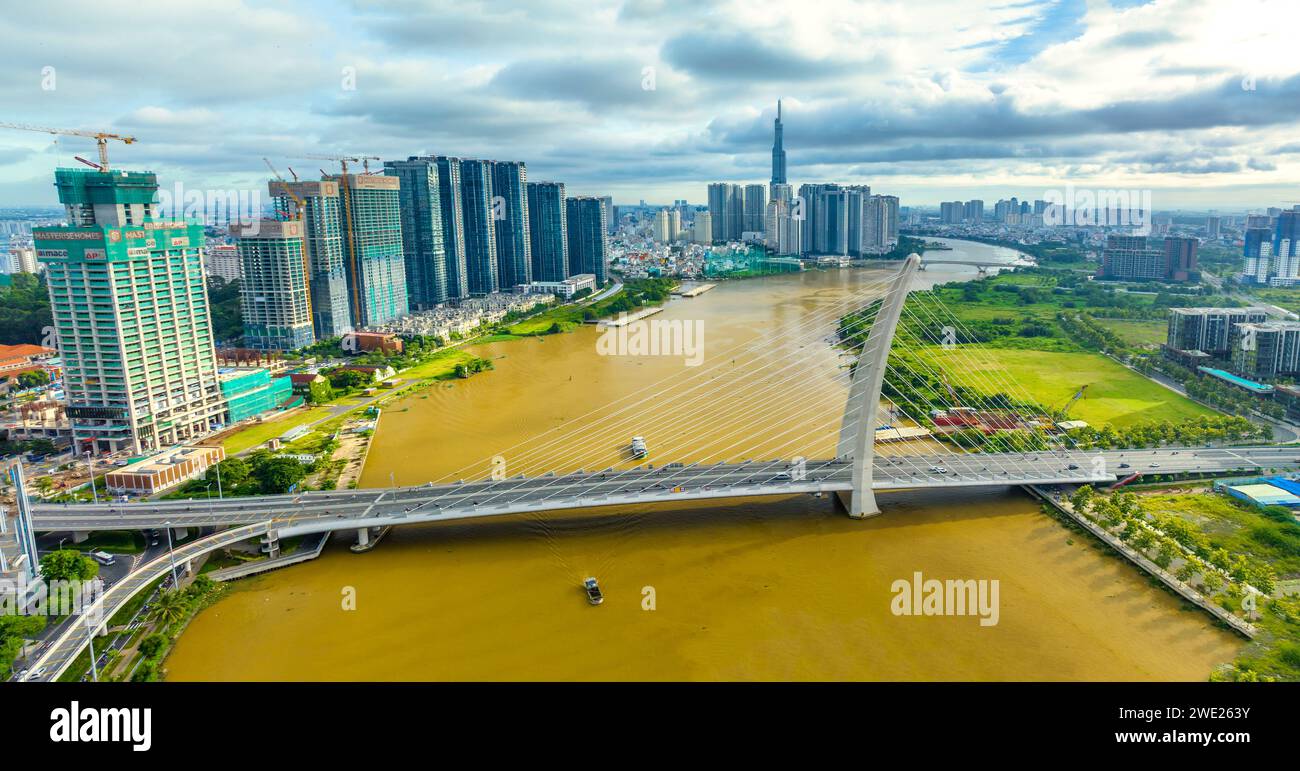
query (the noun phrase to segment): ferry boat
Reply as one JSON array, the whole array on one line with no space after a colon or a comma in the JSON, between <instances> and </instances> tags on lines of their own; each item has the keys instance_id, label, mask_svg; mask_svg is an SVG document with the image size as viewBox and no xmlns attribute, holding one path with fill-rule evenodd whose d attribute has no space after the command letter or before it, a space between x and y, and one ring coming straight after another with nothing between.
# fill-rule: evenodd
<instances>
[{"instance_id":1,"label":"ferry boat","mask_svg":"<svg viewBox=\"0 0 1300 771\"><path fill-rule=\"evenodd\" d=\"M589 604L594 605L599 605L603 603L603 594L600 589L596 578L592 577L587 577L583 583L583 587L586 593Z\"/></svg>"},{"instance_id":2,"label":"ferry boat","mask_svg":"<svg viewBox=\"0 0 1300 771\"><path fill-rule=\"evenodd\" d=\"M634 436L631 441L630 449L633 457L637 459L641 459L647 457L648 453L648 448L644 439L640 436Z\"/></svg>"}]
</instances>

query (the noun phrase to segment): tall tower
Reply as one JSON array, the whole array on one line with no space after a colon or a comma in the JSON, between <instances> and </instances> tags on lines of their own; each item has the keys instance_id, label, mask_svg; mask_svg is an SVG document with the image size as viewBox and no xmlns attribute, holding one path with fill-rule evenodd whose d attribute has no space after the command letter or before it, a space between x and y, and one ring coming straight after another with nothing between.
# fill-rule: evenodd
<instances>
[{"instance_id":1,"label":"tall tower","mask_svg":"<svg viewBox=\"0 0 1300 771\"><path fill-rule=\"evenodd\" d=\"M517 286L529 284L533 280L529 216L527 190L527 168L523 161L491 161L494 231L497 262L498 283L502 290L511 291Z\"/></svg>"},{"instance_id":2,"label":"tall tower","mask_svg":"<svg viewBox=\"0 0 1300 771\"><path fill-rule=\"evenodd\" d=\"M447 301L449 296L441 196L438 164L433 158L412 156L405 161L389 161L384 164L386 175L401 179L399 193L408 305L412 309L430 309Z\"/></svg>"},{"instance_id":3,"label":"tall tower","mask_svg":"<svg viewBox=\"0 0 1300 771\"><path fill-rule=\"evenodd\" d=\"M55 174L59 197L67 210L68 226L35 228L33 235L39 258L46 266L52 317L64 366L67 407L75 451L143 453L201 437L221 423L226 409L219 385L203 261L204 229L200 222L158 217L153 199L159 185L153 172L58 169Z\"/></svg>"},{"instance_id":4,"label":"tall tower","mask_svg":"<svg viewBox=\"0 0 1300 771\"><path fill-rule=\"evenodd\" d=\"M409 314L401 215L400 196L401 177L349 173L345 175L331 175L327 180L338 182L343 203L343 233L351 241L346 256L348 286L351 300L351 315L353 327L360 328L384 323Z\"/></svg>"},{"instance_id":5,"label":"tall tower","mask_svg":"<svg viewBox=\"0 0 1300 771\"><path fill-rule=\"evenodd\" d=\"M569 264L566 196L564 183L548 182L527 182L529 234L531 242L532 273L534 281L562 281L570 275Z\"/></svg>"},{"instance_id":6,"label":"tall tower","mask_svg":"<svg viewBox=\"0 0 1300 771\"><path fill-rule=\"evenodd\" d=\"M786 166L786 156L783 145L783 127L781 119L781 103L778 99L778 107L777 116L774 122L774 142L772 152L772 170L771 185L783 185L787 183Z\"/></svg>"},{"instance_id":7,"label":"tall tower","mask_svg":"<svg viewBox=\"0 0 1300 771\"><path fill-rule=\"evenodd\" d=\"M303 222L297 219L287 221L260 219L255 233L240 225L231 226L231 233L239 238L238 251L242 265L242 279L240 289L245 346L263 350L294 350L309 345L315 340L310 295L310 263L306 256Z\"/></svg>"},{"instance_id":8,"label":"tall tower","mask_svg":"<svg viewBox=\"0 0 1300 771\"><path fill-rule=\"evenodd\" d=\"M269 192L279 212L291 212L296 205L295 196L302 201L302 212L304 248L310 265L309 283L314 334L316 339L336 338L353 330L349 305L342 227L342 207L338 183L329 180L284 182L278 180L269 182Z\"/></svg>"},{"instance_id":9,"label":"tall tower","mask_svg":"<svg viewBox=\"0 0 1300 771\"><path fill-rule=\"evenodd\" d=\"M500 288L497 260L491 161L464 159L460 164L464 233L468 291L470 295L481 296L498 292Z\"/></svg>"}]
</instances>

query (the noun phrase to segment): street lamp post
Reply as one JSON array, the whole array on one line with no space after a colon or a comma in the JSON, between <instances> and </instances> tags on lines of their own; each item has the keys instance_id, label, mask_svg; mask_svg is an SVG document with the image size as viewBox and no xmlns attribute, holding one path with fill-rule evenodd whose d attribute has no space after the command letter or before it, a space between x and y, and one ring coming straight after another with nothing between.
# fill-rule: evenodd
<instances>
[{"instance_id":1,"label":"street lamp post","mask_svg":"<svg viewBox=\"0 0 1300 771\"><path fill-rule=\"evenodd\" d=\"M92 619L87 618L87 626L89 631L88 638L92 677L94 682L98 682L98 678L96 656L93 644L93 640L95 635L95 625Z\"/></svg>"},{"instance_id":2,"label":"street lamp post","mask_svg":"<svg viewBox=\"0 0 1300 771\"><path fill-rule=\"evenodd\" d=\"M94 503L98 504L98 499L94 475L93 461L91 459L91 452L88 450L84 452L84 456L86 457L92 490L92 495Z\"/></svg>"},{"instance_id":3,"label":"street lamp post","mask_svg":"<svg viewBox=\"0 0 1300 771\"><path fill-rule=\"evenodd\" d=\"M220 461L218 461L215 467L216 469L216 478L219 496L219 500L223 499L222 486L220 468Z\"/></svg>"},{"instance_id":4,"label":"street lamp post","mask_svg":"<svg viewBox=\"0 0 1300 771\"><path fill-rule=\"evenodd\" d=\"M173 589L179 589L175 563L172 538L170 530L170 520L164 523L167 535L170 565L173 582Z\"/></svg>"}]
</instances>

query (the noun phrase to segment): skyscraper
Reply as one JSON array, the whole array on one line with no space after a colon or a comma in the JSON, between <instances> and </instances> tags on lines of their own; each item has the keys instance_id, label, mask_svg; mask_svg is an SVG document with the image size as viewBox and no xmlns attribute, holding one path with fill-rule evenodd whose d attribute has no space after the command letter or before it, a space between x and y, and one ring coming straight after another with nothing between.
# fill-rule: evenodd
<instances>
[{"instance_id":1,"label":"skyscraper","mask_svg":"<svg viewBox=\"0 0 1300 771\"><path fill-rule=\"evenodd\" d=\"M432 158L412 157L405 161L389 161L384 164L385 174L400 179L399 195L404 262L408 304L412 309L424 310L446 302L449 298L449 292L438 166Z\"/></svg>"},{"instance_id":2,"label":"skyscraper","mask_svg":"<svg viewBox=\"0 0 1300 771\"><path fill-rule=\"evenodd\" d=\"M332 181L338 181L342 199L345 261L353 326L359 328L380 324L406 315L409 311L407 296L400 207L400 178L392 176L349 174L328 177Z\"/></svg>"},{"instance_id":3,"label":"skyscraper","mask_svg":"<svg viewBox=\"0 0 1300 771\"><path fill-rule=\"evenodd\" d=\"M770 182L774 186L779 184L783 185L787 183L786 164L786 156L783 144L783 126L781 118L781 103L779 99L777 114L774 124L774 142L772 152L772 174ZM776 197L775 190L772 197Z\"/></svg>"},{"instance_id":4,"label":"skyscraper","mask_svg":"<svg viewBox=\"0 0 1300 771\"><path fill-rule=\"evenodd\" d=\"M315 339L338 337L353 330L349 306L342 224L342 207L338 183L334 181L269 182L269 192L282 219L297 218L295 196L302 202L301 218L304 232L304 246L310 265L309 283L313 326Z\"/></svg>"},{"instance_id":5,"label":"skyscraper","mask_svg":"<svg viewBox=\"0 0 1300 771\"><path fill-rule=\"evenodd\" d=\"M728 183L711 183L708 187L708 202L712 225L712 236L714 241L739 240L744 227L745 202L743 189L740 185Z\"/></svg>"},{"instance_id":6,"label":"skyscraper","mask_svg":"<svg viewBox=\"0 0 1300 771\"><path fill-rule=\"evenodd\" d=\"M499 284L501 288L508 291L532 281L531 240L529 234L529 225L526 166L523 162L509 161L491 161L494 227Z\"/></svg>"},{"instance_id":7,"label":"skyscraper","mask_svg":"<svg viewBox=\"0 0 1300 771\"><path fill-rule=\"evenodd\" d=\"M749 184L744 187L744 214L742 231L759 232L763 230L766 211L766 197L767 189L762 184Z\"/></svg>"},{"instance_id":8,"label":"skyscraper","mask_svg":"<svg viewBox=\"0 0 1300 771\"><path fill-rule=\"evenodd\" d=\"M528 200L529 232L531 243L532 273L533 280L551 282L562 281L570 275L569 262L565 187L563 183L549 182L527 182Z\"/></svg>"},{"instance_id":9,"label":"skyscraper","mask_svg":"<svg viewBox=\"0 0 1300 771\"><path fill-rule=\"evenodd\" d=\"M203 261L204 232L201 223L155 219L156 175L151 172L57 169L56 180L60 201L65 205L69 226L33 229L38 258L46 265L52 317L63 362L68 417L76 452L145 452L202 436L222 421L226 409L218 380Z\"/></svg>"},{"instance_id":10,"label":"skyscraper","mask_svg":"<svg viewBox=\"0 0 1300 771\"><path fill-rule=\"evenodd\" d=\"M437 166L444 249L446 260L447 289L449 298L464 298L469 296L465 243L461 172L461 160L455 157L435 156Z\"/></svg>"},{"instance_id":11,"label":"skyscraper","mask_svg":"<svg viewBox=\"0 0 1300 771\"><path fill-rule=\"evenodd\" d=\"M617 234L618 229L618 220L619 218L617 210L613 203L612 196L602 196L601 199L605 205L607 224L607 232L611 235Z\"/></svg>"},{"instance_id":12,"label":"skyscraper","mask_svg":"<svg viewBox=\"0 0 1300 771\"><path fill-rule=\"evenodd\" d=\"M582 274L595 274L598 287L607 281L608 245L605 227L606 217L603 200L595 197L571 197L566 199L568 244L571 275Z\"/></svg>"},{"instance_id":13,"label":"skyscraper","mask_svg":"<svg viewBox=\"0 0 1300 771\"><path fill-rule=\"evenodd\" d=\"M668 209L661 209L656 212L653 227L654 237L657 242L662 243L670 243L673 239L671 228L669 213Z\"/></svg>"},{"instance_id":14,"label":"skyscraper","mask_svg":"<svg viewBox=\"0 0 1300 771\"><path fill-rule=\"evenodd\" d=\"M482 160L462 160L460 164L462 201L468 290L470 295L484 295L497 292L500 288L496 250L495 222L493 215L493 196L491 162Z\"/></svg>"},{"instance_id":15,"label":"skyscraper","mask_svg":"<svg viewBox=\"0 0 1300 771\"><path fill-rule=\"evenodd\" d=\"M262 219L255 229L239 225L232 226L231 231L238 239L238 249L242 270L240 295L245 347L264 350L295 350L314 343L309 284L310 265L305 252L303 223L298 220L287 221Z\"/></svg>"}]
</instances>

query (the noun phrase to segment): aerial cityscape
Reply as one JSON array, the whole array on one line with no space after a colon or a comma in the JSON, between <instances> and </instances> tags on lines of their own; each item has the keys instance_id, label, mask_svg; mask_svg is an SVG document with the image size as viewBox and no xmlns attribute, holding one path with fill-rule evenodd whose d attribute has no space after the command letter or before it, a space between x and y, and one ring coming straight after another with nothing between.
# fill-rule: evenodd
<instances>
[{"instance_id":1,"label":"aerial cityscape","mask_svg":"<svg viewBox=\"0 0 1300 771\"><path fill-rule=\"evenodd\" d=\"M1266 743L1275 685L1222 696L1225 682L1300 683L1300 209L1294 123L1300 72L1287 40L1300 9L1283 0L1044 0L1010 4L861 2L449 4L411 0L309 4L231 0L214 4L43 4L9 9L0 167L0 661L11 704L52 741L104 741L112 718L68 698L102 705L105 683L325 683L569 682L1142 683L1141 691L1046 691L1045 700L1097 728L1080 743ZM160 714L119 726L137 751L162 741L174 686L129 693ZM1175 681L1204 684L1189 700L1157 689ZM150 52L123 45L148 17ZM347 698L327 691L295 721ZM1192 704L1226 709L1210 726Z\"/></svg>"}]
</instances>

